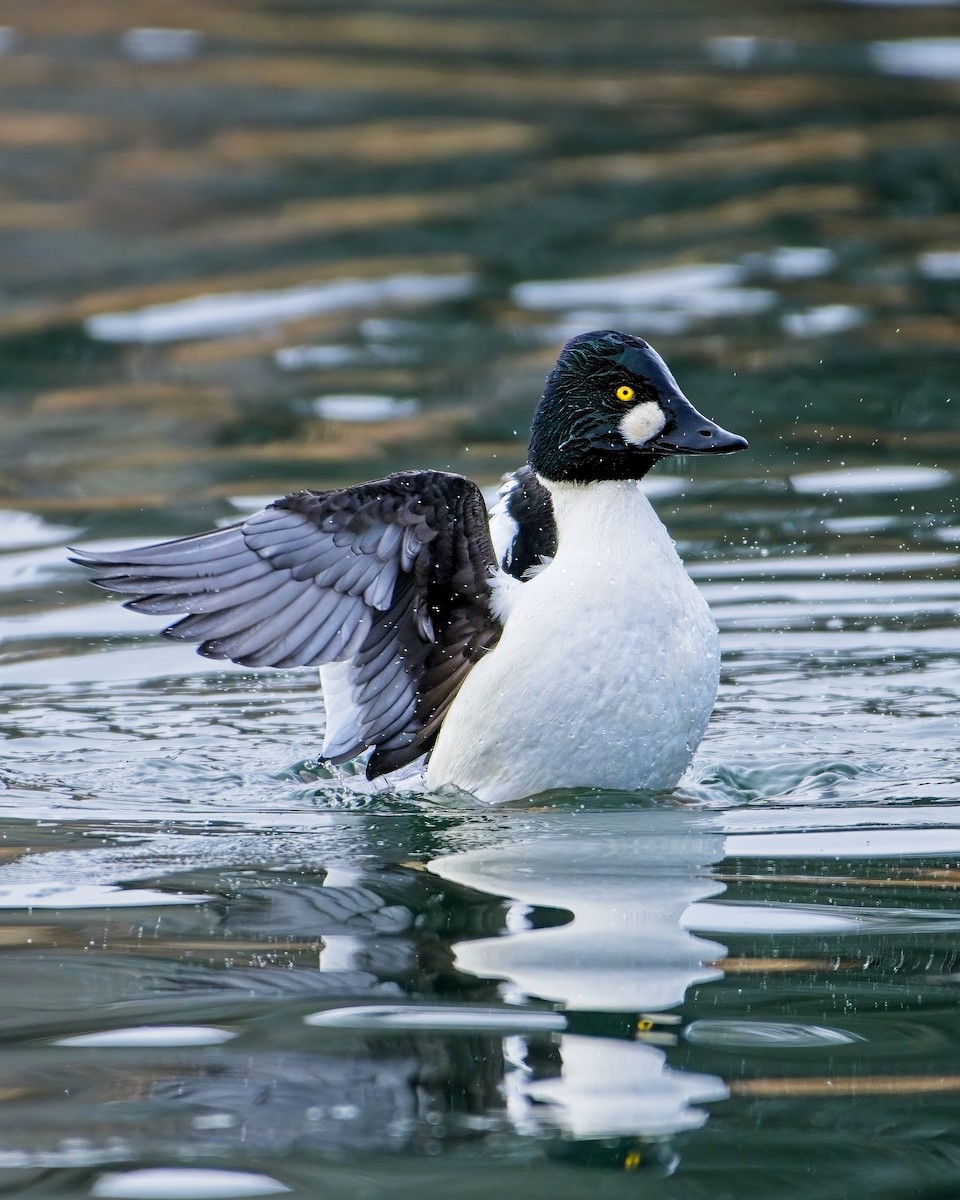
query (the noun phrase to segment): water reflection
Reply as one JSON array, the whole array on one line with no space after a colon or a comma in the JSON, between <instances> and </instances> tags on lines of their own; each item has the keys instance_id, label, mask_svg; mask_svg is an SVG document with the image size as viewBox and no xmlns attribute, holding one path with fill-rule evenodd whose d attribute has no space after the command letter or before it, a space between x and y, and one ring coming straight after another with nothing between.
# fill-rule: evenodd
<instances>
[{"instance_id":1,"label":"water reflection","mask_svg":"<svg viewBox=\"0 0 960 1200\"><path fill-rule=\"evenodd\" d=\"M262 838L228 836L218 852L209 839L180 834L146 836L140 868L112 835L99 850L53 844L20 853L8 867L8 919L22 910L20 946L7 952L16 980L0 1007L0 1026L21 1050L9 1057L0 1084L30 1098L31 1164L68 1164L62 1130L69 1123L78 1149L73 1163L124 1159L132 1146L170 1154L188 1126L196 1152L214 1156L242 1138L246 1154L285 1147L324 1155L448 1152L459 1143L504 1136L601 1141L617 1160L646 1138L659 1146L650 1164L675 1161L658 1139L704 1123L704 1103L728 1096L722 1078L669 1066L664 1048L676 1044L682 1019L674 1012L690 986L720 978L724 947L689 933L681 922L691 903L724 891L708 868L723 852L723 838L692 813L651 811L636 814L516 814L492 823L480 814L434 829L440 844L471 846L433 858L428 869L332 867L309 870L303 842L288 838L270 868L215 865L265 860ZM50 896L30 879L65 871L67 857L92 881ZM344 817L333 824L382 855L378 820ZM17 1122L0 1137L0 1164L14 1165L22 1135ZM122 1093L127 1104L108 1144L96 1130ZM42 1068L33 1048L38 1038L60 1048L55 1067ZM314 825L310 857L325 859L334 844ZM418 823L406 822L393 834L423 845ZM97 1005L75 1003L94 977L99 980ZM43 1012L27 1012L30 995L47 994ZM118 897L123 909L111 914L109 891ZM296 846L302 862L283 866ZM169 855L181 865L156 870ZM47 992L51 970L60 982Z\"/></svg>"},{"instance_id":2,"label":"water reflection","mask_svg":"<svg viewBox=\"0 0 960 1200\"><path fill-rule=\"evenodd\" d=\"M877 69L887 74L922 77L946 80L960 79L960 37L932 37L927 38L908 38L895 41L875 42L870 45L869 52L871 60Z\"/></svg>"},{"instance_id":3,"label":"water reflection","mask_svg":"<svg viewBox=\"0 0 960 1200\"><path fill-rule=\"evenodd\" d=\"M725 890L709 873L709 866L723 856L723 837L704 833L698 816L677 812L646 812L641 823L633 816L577 814L573 818L551 820L541 837L432 860L430 869L445 879L512 898L521 904L570 910L570 923L547 930L515 931L511 936L455 944L457 966L478 976L500 978L510 991L559 1003L572 1010L632 1012L642 1033L672 1028L647 1016L681 1004L690 985L720 977L724 947L691 934L680 923L690 903ZM557 1041L560 1075L544 1080L527 1064L529 1075L513 1085L529 1106L543 1105L538 1119L576 1137L659 1136L701 1124L707 1115L695 1105L727 1096L721 1079L671 1071L662 1050L643 1042L613 1043L566 1032ZM526 1064L522 1048L514 1047L513 1060ZM532 1109L523 1116L527 1125L535 1120Z\"/></svg>"},{"instance_id":4,"label":"water reflection","mask_svg":"<svg viewBox=\"0 0 960 1200\"><path fill-rule=\"evenodd\" d=\"M175 63L184 62L194 57L199 51L203 42L203 36L198 30L189 29L140 27L126 30L120 38L120 51L132 60L143 63Z\"/></svg>"},{"instance_id":5,"label":"water reflection","mask_svg":"<svg viewBox=\"0 0 960 1200\"><path fill-rule=\"evenodd\" d=\"M0 1168L31 1170L178 1162L185 1137L193 1160L251 1171L280 1155L356 1167L384 1158L478 1155L502 1164L537 1161L646 1170L657 1179L706 1160L727 1171L713 1127L744 1129L757 1102L796 1106L853 1095L887 1107L906 1095L955 1096L960 1070L928 1060L946 1053L956 979L957 873L938 864L960 852L956 807L705 810L676 803L647 806L611 794L592 803L558 794L541 804L496 812L414 805L406 815L382 811L290 815L287 829L257 823L178 826L5 823L0 883L27 898L36 880L72 875L77 885L44 908L12 906L4 912L5 987L0 1007L0 1097L16 1098L0 1135Z\"/></svg>"},{"instance_id":6,"label":"water reflection","mask_svg":"<svg viewBox=\"0 0 960 1200\"><path fill-rule=\"evenodd\" d=\"M433 860L429 868L445 879L532 905L570 910L571 923L550 930L515 931L511 937L468 942L456 947L458 966L479 976L506 979L522 993L581 1009L662 1010L680 1002L690 984L718 977L718 967L703 965L722 957L724 948L689 934L680 923L690 903L725 890L709 874L709 866L723 858L723 836L704 832L700 813L646 811L641 823L633 815L577 813L566 819L555 817L535 841L500 845Z\"/></svg>"},{"instance_id":7,"label":"water reflection","mask_svg":"<svg viewBox=\"0 0 960 1200\"><path fill-rule=\"evenodd\" d=\"M185 1197L195 1197L199 1200L230 1200L234 1198L271 1196L289 1193L292 1189L276 1179L262 1174L204 1168L154 1168L123 1172L111 1172L98 1176L89 1194L102 1200L181 1200Z\"/></svg>"},{"instance_id":8,"label":"water reflection","mask_svg":"<svg viewBox=\"0 0 960 1200\"><path fill-rule=\"evenodd\" d=\"M157 343L197 338L220 337L325 313L364 309L379 305L404 305L436 303L469 296L476 286L472 277L465 274L430 275L406 274L374 279L341 278L327 283L267 291L212 294L129 312L100 313L88 317L85 328L90 338L108 342L134 342Z\"/></svg>"},{"instance_id":9,"label":"water reflection","mask_svg":"<svg viewBox=\"0 0 960 1200\"><path fill-rule=\"evenodd\" d=\"M768 289L743 286L750 276L747 267L733 264L693 264L606 278L522 283L513 288L512 299L522 309L544 312L564 312L562 320L541 331L542 340L553 342L590 328L643 328L650 336L683 334L699 322L722 318L741 317L762 313L776 304L776 294Z\"/></svg>"}]
</instances>

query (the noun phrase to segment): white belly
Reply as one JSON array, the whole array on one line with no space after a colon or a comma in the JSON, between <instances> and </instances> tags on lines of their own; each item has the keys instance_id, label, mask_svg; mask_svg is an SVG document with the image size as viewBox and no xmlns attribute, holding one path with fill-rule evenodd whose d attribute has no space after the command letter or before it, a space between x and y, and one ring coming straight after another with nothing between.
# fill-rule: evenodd
<instances>
[{"instance_id":1,"label":"white belly","mask_svg":"<svg viewBox=\"0 0 960 1200\"><path fill-rule=\"evenodd\" d=\"M517 587L498 646L471 671L445 720L428 766L427 781L430 788L452 783L493 804L554 788L587 787L660 790L673 786L689 763L704 732L715 698L719 672L718 632L702 597L689 579L661 523L634 484L608 483L577 489L572 512L563 508L568 496L554 496L560 534L557 558L533 580Z\"/></svg>"}]
</instances>

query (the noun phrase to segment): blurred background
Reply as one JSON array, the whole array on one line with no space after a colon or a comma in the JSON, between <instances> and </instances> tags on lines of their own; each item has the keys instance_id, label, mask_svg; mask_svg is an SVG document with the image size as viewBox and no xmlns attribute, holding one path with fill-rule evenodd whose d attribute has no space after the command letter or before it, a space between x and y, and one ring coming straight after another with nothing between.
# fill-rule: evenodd
<instances>
[{"instance_id":1,"label":"blurred background","mask_svg":"<svg viewBox=\"0 0 960 1200\"><path fill-rule=\"evenodd\" d=\"M960 1194L958 983L960 976L960 522L956 510L960 413L960 5L954 0L121 0L4 0L0 14L0 1189L4 1195L156 1198L292 1194L307 1200L544 1198L939 1200ZM200 658L94 590L67 560L66 543L114 548L234 521L293 488L339 486L409 466L462 469L489 490L520 461L543 378L568 335L607 326L648 337L701 411L751 440L744 455L661 465L643 482L720 624L724 667L715 717L683 786L667 795L560 793L495 811L317 765L323 717L314 671L260 673Z\"/></svg>"},{"instance_id":2,"label":"blurred background","mask_svg":"<svg viewBox=\"0 0 960 1200\"><path fill-rule=\"evenodd\" d=\"M0 44L0 401L0 499L84 516L196 504L244 490L278 494L300 485L326 486L409 465L453 466L489 483L521 459L531 410L560 343L577 330L614 326L645 336L661 349L697 405L754 441L754 476L810 465L938 462L957 453L959 426L946 402L956 377L960 271L960 15L955 4L764 0L730 3L543 0L475 5L438 0L385 3L6 0ZM711 469L743 472L742 459Z\"/></svg>"}]
</instances>

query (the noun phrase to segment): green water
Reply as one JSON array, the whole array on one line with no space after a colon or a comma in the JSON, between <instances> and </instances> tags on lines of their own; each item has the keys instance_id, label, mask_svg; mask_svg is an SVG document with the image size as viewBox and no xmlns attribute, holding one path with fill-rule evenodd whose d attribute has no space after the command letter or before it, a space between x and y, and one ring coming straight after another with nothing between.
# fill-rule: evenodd
<instances>
[{"instance_id":1,"label":"green water","mask_svg":"<svg viewBox=\"0 0 960 1200\"><path fill-rule=\"evenodd\" d=\"M209 1197L284 1194L352 1200L495 1196L944 1200L960 1191L960 904L960 518L957 514L960 292L960 27L955 4L699 3L362 4L82 5L11 3L0 42L0 1118L0 1192L21 1196ZM716 714L692 768L671 795L553 794L496 810L316 766L324 716L312 671L260 673L203 660L89 589L64 545L118 546L212 527L299 486L333 486L416 465L465 470L487 488L519 462L541 381L566 336L600 326L648 336L700 410L751 440L749 454L657 469L649 493L718 618L725 661Z\"/></svg>"}]
</instances>

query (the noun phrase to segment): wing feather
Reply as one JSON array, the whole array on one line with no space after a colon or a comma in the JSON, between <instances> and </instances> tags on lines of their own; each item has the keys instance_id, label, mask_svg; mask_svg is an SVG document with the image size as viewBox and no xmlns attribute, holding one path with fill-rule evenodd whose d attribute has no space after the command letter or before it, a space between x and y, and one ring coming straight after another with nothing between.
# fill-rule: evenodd
<instances>
[{"instance_id":1,"label":"wing feather","mask_svg":"<svg viewBox=\"0 0 960 1200\"><path fill-rule=\"evenodd\" d=\"M404 472L353 489L293 493L237 525L138 549L77 556L75 561L103 573L92 582L131 598L125 602L135 611L184 616L164 632L173 639L199 642L199 653L256 666L319 666L329 720L323 755L336 762L372 748L366 772L373 777L428 753L444 713L471 665L499 638L500 626L490 609L491 579L495 564L479 489L461 476L439 472Z\"/></svg>"},{"instance_id":2,"label":"wing feather","mask_svg":"<svg viewBox=\"0 0 960 1200\"><path fill-rule=\"evenodd\" d=\"M216 580L218 584L238 572L244 572L244 578L270 574L269 564L260 560L252 560L245 549L239 552L210 561L189 560L175 565L137 565L136 571L104 577L104 583L109 582L110 590L118 592L142 592L148 585L158 592L181 590L192 580L199 581Z\"/></svg>"},{"instance_id":3,"label":"wing feather","mask_svg":"<svg viewBox=\"0 0 960 1200\"><path fill-rule=\"evenodd\" d=\"M317 599L313 589L305 590L294 586L289 601L279 610L257 623L243 634L230 639L222 646L225 656L249 666L272 666L292 652L303 639L303 623L309 621Z\"/></svg>"},{"instance_id":4,"label":"wing feather","mask_svg":"<svg viewBox=\"0 0 960 1200\"><path fill-rule=\"evenodd\" d=\"M395 734L406 730L415 715L417 702L416 694L409 682L398 672L392 681L392 686L386 688L378 695L376 704L372 706L363 723L362 730L365 740L376 730L378 740L386 740Z\"/></svg>"},{"instance_id":5,"label":"wing feather","mask_svg":"<svg viewBox=\"0 0 960 1200\"><path fill-rule=\"evenodd\" d=\"M374 619L359 597L350 597L340 601L308 641L297 653L305 661L305 665L321 665L348 657L357 643L365 637ZM290 662L282 665L296 665Z\"/></svg>"},{"instance_id":6,"label":"wing feather","mask_svg":"<svg viewBox=\"0 0 960 1200\"><path fill-rule=\"evenodd\" d=\"M267 569L266 573L259 569L243 582L235 582L238 572L217 579L221 590L184 594L181 580L179 589L175 591L169 584L163 593L128 602L127 607L134 611L148 614L163 615L181 613L193 613L198 614L213 613L252 602L276 589L276 580ZM118 590L115 585L111 584L111 590Z\"/></svg>"},{"instance_id":7,"label":"wing feather","mask_svg":"<svg viewBox=\"0 0 960 1200\"><path fill-rule=\"evenodd\" d=\"M388 525L383 531L375 550L376 557L382 562L387 562L393 559L402 541L404 531L396 525Z\"/></svg>"},{"instance_id":8,"label":"wing feather","mask_svg":"<svg viewBox=\"0 0 960 1200\"><path fill-rule=\"evenodd\" d=\"M185 566L192 560L218 560L228 553L234 553L243 546L242 525L239 524L141 548L136 551L136 564L139 568L165 565L174 567ZM78 555L76 561L93 563L98 567L131 565L130 551L99 552L93 557Z\"/></svg>"},{"instance_id":9,"label":"wing feather","mask_svg":"<svg viewBox=\"0 0 960 1200\"><path fill-rule=\"evenodd\" d=\"M334 762L342 762L354 757L366 749L359 726L359 711L353 702L349 671L351 665L349 661L335 661L320 667L319 671L323 694L326 717L325 737L321 753L324 758Z\"/></svg>"},{"instance_id":10,"label":"wing feather","mask_svg":"<svg viewBox=\"0 0 960 1200\"><path fill-rule=\"evenodd\" d=\"M332 539L324 539L319 549L315 548L309 557L305 557L290 568L294 577L300 579L318 579L322 572L335 567L342 559L342 550L334 545Z\"/></svg>"}]
</instances>

